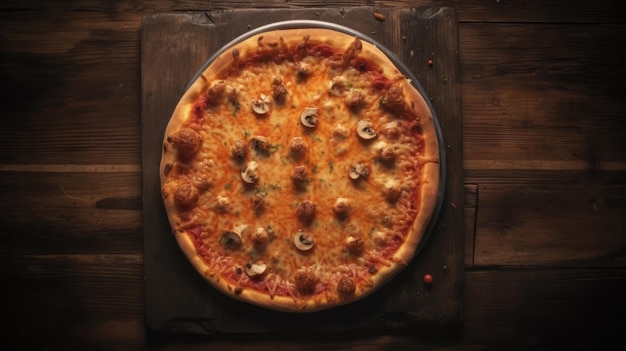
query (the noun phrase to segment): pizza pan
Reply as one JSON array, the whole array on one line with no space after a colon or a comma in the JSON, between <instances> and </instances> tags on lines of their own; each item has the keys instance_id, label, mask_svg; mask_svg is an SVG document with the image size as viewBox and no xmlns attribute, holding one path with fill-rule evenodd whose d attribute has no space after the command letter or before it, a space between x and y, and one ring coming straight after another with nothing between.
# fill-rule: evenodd
<instances>
[{"instance_id":1,"label":"pizza pan","mask_svg":"<svg viewBox=\"0 0 626 351\"><path fill-rule=\"evenodd\" d=\"M188 87L195 82L211 63L212 63L222 54L238 44L242 41L256 35L275 30L312 28L328 29L348 34L368 42L376 47L383 52L410 81L413 86L422 96L431 112L438 140L440 181L439 185L438 196L434 212L421 241L415 251L413 257L417 256L431 235L437 222L445 194L446 182L446 156L442 131L437 115L431 103L430 99L414 74L400 59L387 48L372 38L360 32L348 27L329 22L314 20L289 20L272 23L262 26L238 36L223 47L211 56L191 80Z\"/></svg>"}]
</instances>

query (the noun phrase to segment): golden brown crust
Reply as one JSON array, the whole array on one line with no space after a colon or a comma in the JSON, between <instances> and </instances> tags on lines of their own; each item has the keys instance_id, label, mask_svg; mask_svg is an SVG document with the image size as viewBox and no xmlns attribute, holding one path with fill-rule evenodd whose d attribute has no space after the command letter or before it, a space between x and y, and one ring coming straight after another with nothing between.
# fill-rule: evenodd
<instances>
[{"instance_id":1,"label":"golden brown crust","mask_svg":"<svg viewBox=\"0 0 626 351\"><path fill-rule=\"evenodd\" d=\"M171 140L189 123L194 104L202 93L208 91L215 95L226 94L221 85L212 86L211 82L218 80L223 72L236 66L239 60L258 50L269 50L273 47L295 45L306 41L322 43L334 48L346 49L346 55L358 51L358 55L381 69L381 74L391 79L401 90L412 111L412 116L418 120L425 143L423 155L417 155L416 162L422 163L420 190L418 194L419 209L411 227L404 240L387 265L378 266L369 284L351 286L355 283L349 278L343 277L336 286L323 294L311 294L315 284L315 276L308 273L302 273L291 286L294 294L278 295L253 289L242 289L213 271L196 250L191 233L180 225L184 222L177 204L182 202L186 205L198 200L194 188L181 190L169 185L163 187L163 198L168 218L177 241L184 253L198 272L217 289L234 298L277 310L294 312L305 311L314 311L351 302L370 294L399 272L412 258L435 211L439 188L439 149L436 130L430 108L421 95L387 57L384 53L368 42L359 40L349 35L321 28L303 28L268 32L253 36L225 51L207 67L185 93L178 104L167 126L164 138L164 149L159 172L162 184L167 184L168 174L179 157L194 157L196 136L187 131L183 136L184 155L179 155ZM300 209L300 221L307 223L314 218L316 210L314 204L303 202ZM274 98L280 99L286 94L282 82L275 81L273 87ZM346 102L352 110L357 109L362 103L362 96L356 94ZM273 272L266 276L270 290L278 284L281 277ZM297 70L302 75L308 74L305 66ZM258 202L263 203L263 197Z\"/></svg>"}]
</instances>

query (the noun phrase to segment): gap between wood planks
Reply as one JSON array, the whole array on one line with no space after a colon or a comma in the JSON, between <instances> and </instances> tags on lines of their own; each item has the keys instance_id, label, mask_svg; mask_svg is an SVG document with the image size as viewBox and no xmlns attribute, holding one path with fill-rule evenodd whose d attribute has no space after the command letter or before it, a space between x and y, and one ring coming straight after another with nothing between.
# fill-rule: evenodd
<instances>
[{"instance_id":1,"label":"gap between wood planks","mask_svg":"<svg viewBox=\"0 0 626 351\"><path fill-rule=\"evenodd\" d=\"M574 161L538 160L466 160L464 162L464 169L469 170L557 170L587 170L591 169L611 171L619 171L626 170L626 162L600 162L593 164L586 161Z\"/></svg>"},{"instance_id":2,"label":"gap between wood planks","mask_svg":"<svg viewBox=\"0 0 626 351\"><path fill-rule=\"evenodd\" d=\"M142 166L137 164L11 164L0 164L0 172L40 172L63 173L82 173L84 172L103 173L128 172L129 173L142 171Z\"/></svg>"}]
</instances>

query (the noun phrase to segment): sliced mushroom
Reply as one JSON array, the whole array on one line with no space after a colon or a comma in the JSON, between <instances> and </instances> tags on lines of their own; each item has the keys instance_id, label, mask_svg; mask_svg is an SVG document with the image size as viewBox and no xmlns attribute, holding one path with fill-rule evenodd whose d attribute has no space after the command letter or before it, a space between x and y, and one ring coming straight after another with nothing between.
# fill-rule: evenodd
<instances>
[{"instance_id":1,"label":"sliced mushroom","mask_svg":"<svg viewBox=\"0 0 626 351\"><path fill-rule=\"evenodd\" d=\"M369 120L360 120L357 124L357 133L359 137L365 140L369 140L374 138L377 134L376 133L372 128L372 126Z\"/></svg>"},{"instance_id":2,"label":"sliced mushroom","mask_svg":"<svg viewBox=\"0 0 626 351\"><path fill-rule=\"evenodd\" d=\"M331 79L329 93L332 96L338 96L344 93L347 88L347 81L344 77L338 76L336 76Z\"/></svg>"},{"instance_id":3,"label":"sliced mushroom","mask_svg":"<svg viewBox=\"0 0 626 351\"><path fill-rule=\"evenodd\" d=\"M305 108L303 112L301 114L301 123L305 126L309 128L313 128L317 125L318 119L318 108L308 107L310 108Z\"/></svg>"},{"instance_id":4,"label":"sliced mushroom","mask_svg":"<svg viewBox=\"0 0 626 351\"><path fill-rule=\"evenodd\" d=\"M258 152L266 153L269 152L271 146L268 137L256 135L251 137L250 142L251 147Z\"/></svg>"},{"instance_id":5,"label":"sliced mushroom","mask_svg":"<svg viewBox=\"0 0 626 351\"><path fill-rule=\"evenodd\" d=\"M250 277L256 277L262 275L266 270L267 266L262 261L258 261L254 263L249 262L245 265L244 269L246 274Z\"/></svg>"},{"instance_id":6,"label":"sliced mushroom","mask_svg":"<svg viewBox=\"0 0 626 351\"><path fill-rule=\"evenodd\" d=\"M314 240L307 234L303 231L302 230L298 230L294 236L293 238L293 242L297 249L301 251L307 251L313 248L314 244Z\"/></svg>"},{"instance_id":7,"label":"sliced mushroom","mask_svg":"<svg viewBox=\"0 0 626 351\"><path fill-rule=\"evenodd\" d=\"M352 236L350 236L345 240L345 245L348 251L352 254L357 256L363 253L365 242L360 238Z\"/></svg>"},{"instance_id":8,"label":"sliced mushroom","mask_svg":"<svg viewBox=\"0 0 626 351\"><path fill-rule=\"evenodd\" d=\"M232 231L225 231L221 236L219 241L221 246L227 249L236 249L240 247L242 243L242 241L240 235Z\"/></svg>"},{"instance_id":9,"label":"sliced mushroom","mask_svg":"<svg viewBox=\"0 0 626 351\"><path fill-rule=\"evenodd\" d=\"M258 165L255 161L250 161L247 165L241 172L241 177L244 182L249 184L253 184L257 182L259 177L257 172L258 166Z\"/></svg>"},{"instance_id":10,"label":"sliced mushroom","mask_svg":"<svg viewBox=\"0 0 626 351\"><path fill-rule=\"evenodd\" d=\"M354 164L350 167L349 174L350 178L354 180L356 180L362 177L366 177L369 173L369 169L368 168L365 164L361 163L356 163L358 164Z\"/></svg>"},{"instance_id":11,"label":"sliced mushroom","mask_svg":"<svg viewBox=\"0 0 626 351\"><path fill-rule=\"evenodd\" d=\"M253 100L251 104L251 107L254 112L259 115L263 115L269 112L271 106L270 102L271 102L269 97L264 94L261 94L259 99L257 100Z\"/></svg>"}]
</instances>

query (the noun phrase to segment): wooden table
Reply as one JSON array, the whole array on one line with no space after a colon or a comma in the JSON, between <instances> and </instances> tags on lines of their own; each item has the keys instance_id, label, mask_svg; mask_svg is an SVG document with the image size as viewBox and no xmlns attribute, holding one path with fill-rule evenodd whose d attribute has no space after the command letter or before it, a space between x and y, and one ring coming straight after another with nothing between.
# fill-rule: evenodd
<instances>
[{"instance_id":1,"label":"wooden table","mask_svg":"<svg viewBox=\"0 0 626 351\"><path fill-rule=\"evenodd\" d=\"M626 133L626 81L625 22L616 1L588 2L552 1L470 1L376 2L377 7L451 6L458 18L465 197L465 287L463 335L442 332L429 337L404 334L338 335L309 339L259 335L239 335L212 337L164 336L147 333L144 323L141 126L140 27L144 17L165 12L198 12L234 8L324 7L323 3L312 1L150 1L116 2L93 0L76 2L54 1L6 1L0 4L0 97L3 112L0 121L0 220L1 224L0 275L4 284L1 345L41 350L76 348L105 349L358 349L463 349L589 348L624 342L619 336L626 324L626 145L622 139ZM327 6L373 5L369 2L335 2Z\"/></svg>"}]
</instances>

